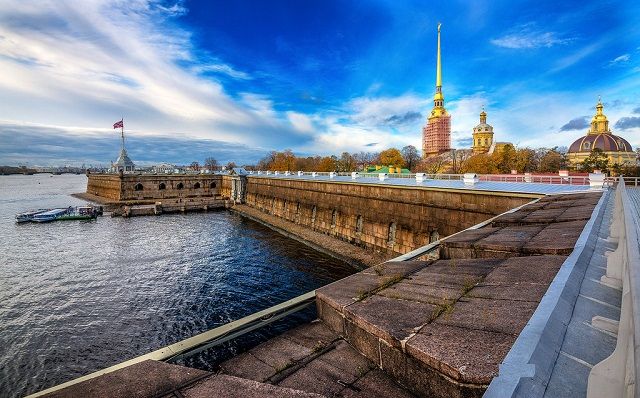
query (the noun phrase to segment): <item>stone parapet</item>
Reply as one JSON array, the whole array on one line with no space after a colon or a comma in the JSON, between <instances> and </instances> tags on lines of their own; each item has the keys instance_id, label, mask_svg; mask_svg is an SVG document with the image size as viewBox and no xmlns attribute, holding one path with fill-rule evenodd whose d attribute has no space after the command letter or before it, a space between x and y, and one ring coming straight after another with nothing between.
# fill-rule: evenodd
<instances>
[{"instance_id":1,"label":"stone parapet","mask_svg":"<svg viewBox=\"0 0 640 398\"><path fill-rule=\"evenodd\" d=\"M436 240L441 236L449 235L530 201L536 195L515 195L511 193L454 190L377 184L361 184L356 181L351 182L319 181L247 176L246 204L261 211L366 248L387 253L406 253Z\"/></svg>"}]
</instances>

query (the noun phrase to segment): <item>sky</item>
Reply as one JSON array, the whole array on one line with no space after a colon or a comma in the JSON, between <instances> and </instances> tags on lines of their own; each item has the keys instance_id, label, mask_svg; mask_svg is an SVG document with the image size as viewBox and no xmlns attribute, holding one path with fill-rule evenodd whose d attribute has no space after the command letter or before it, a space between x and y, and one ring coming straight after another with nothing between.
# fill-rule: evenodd
<instances>
[{"instance_id":1,"label":"sky","mask_svg":"<svg viewBox=\"0 0 640 398\"><path fill-rule=\"evenodd\" d=\"M61 0L0 0L0 165L107 165L118 156L119 134L111 125L124 117L128 153L141 166L164 162L187 164L212 156L222 163L253 164L269 151L290 149L300 156L380 151L390 147L421 146L421 129L431 108L435 82L437 23L442 22L442 59L445 105L452 117L452 145L460 149L470 146L472 130L484 105L498 141L509 141L520 147L568 146L586 132L600 95L612 129L636 147L640 146L640 7L639 1L523 1L273 0L267 1Z\"/></svg>"}]
</instances>

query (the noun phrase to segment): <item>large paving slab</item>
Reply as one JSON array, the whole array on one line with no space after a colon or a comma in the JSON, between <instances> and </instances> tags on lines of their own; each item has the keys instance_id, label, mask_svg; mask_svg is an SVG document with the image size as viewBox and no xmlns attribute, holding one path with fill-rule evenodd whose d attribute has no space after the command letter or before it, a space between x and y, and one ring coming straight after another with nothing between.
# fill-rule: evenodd
<instances>
[{"instance_id":1,"label":"large paving slab","mask_svg":"<svg viewBox=\"0 0 640 398\"><path fill-rule=\"evenodd\" d=\"M367 277L351 277L350 281L317 290L319 315L336 333L340 334L361 353L420 396L452 397L480 396L497 373L501 362L531 317L558 271L572 250L601 194L590 195L562 195L532 203L515 212L503 215L482 228L465 231L443 240L439 260L421 263L413 262L411 269L395 274L367 271ZM364 294L355 293L365 285L369 286Z\"/></svg>"},{"instance_id":2,"label":"large paving slab","mask_svg":"<svg viewBox=\"0 0 640 398\"><path fill-rule=\"evenodd\" d=\"M68 387L45 395L46 398L84 398L93 397L116 398L144 398L161 396L201 378L210 375L210 372L165 363L151 360L147 360L115 371Z\"/></svg>"},{"instance_id":3,"label":"large paving slab","mask_svg":"<svg viewBox=\"0 0 640 398\"><path fill-rule=\"evenodd\" d=\"M278 386L329 397L413 397L414 395L400 385L387 374L378 370L378 366L355 349L341 336L334 332L321 321L314 322L295 328L221 364L219 373L271 384ZM288 345L312 347L311 352L306 356L295 360L284 366L277 367L282 356L280 351L295 352L298 348L290 349L282 348ZM271 369L271 374L265 378L264 365Z\"/></svg>"},{"instance_id":4,"label":"large paving slab","mask_svg":"<svg viewBox=\"0 0 640 398\"><path fill-rule=\"evenodd\" d=\"M254 381L226 375L216 375L205 379L179 391L180 395L177 396L187 398L208 398L212 397L221 398L322 398L325 396L295 389L271 385ZM176 396L170 394L167 398Z\"/></svg>"}]
</instances>

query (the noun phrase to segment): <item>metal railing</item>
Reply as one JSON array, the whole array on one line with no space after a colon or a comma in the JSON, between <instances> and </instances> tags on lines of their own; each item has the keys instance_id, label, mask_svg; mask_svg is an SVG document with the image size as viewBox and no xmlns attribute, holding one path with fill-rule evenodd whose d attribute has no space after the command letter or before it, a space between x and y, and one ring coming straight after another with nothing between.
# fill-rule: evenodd
<instances>
[{"instance_id":1,"label":"metal railing","mask_svg":"<svg viewBox=\"0 0 640 398\"><path fill-rule=\"evenodd\" d=\"M640 186L640 177L623 177L623 179L625 183L625 185L629 186L633 186L637 187Z\"/></svg>"},{"instance_id":2,"label":"metal railing","mask_svg":"<svg viewBox=\"0 0 640 398\"><path fill-rule=\"evenodd\" d=\"M601 278L602 282L622 289L621 319L617 321L597 316L592 319L592 324L599 325L604 329L617 334L617 343L614 352L607 358L594 366L589 375L587 393L587 397L636 397L636 381L640 373L640 221L626 188L627 180L620 176L616 189L613 219L610 231L610 239L617 240L618 245L615 251L610 253L607 259L606 275Z\"/></svg>"},{"instance_id":3,"label":"metal railing","mask_svg":"<svg viewBox=\"0 0 640 398\"><path fill-rule=\"evenodd\" d=\"M531 183L561 185L590 185L590 180L589 176L572 176L550 175L522 174L477 174L479 181L492 182ZM353 177L353 172L310 172L270 171L251 171L249 175L271 177L286 177L290 178L301 177ZM464 174L436 174L420 173L422 181L435 180L464 180ZM386 179L415 179L418 174L414 173L385 173ZM379 178L380 174L368 172L356 172L356 178ZM640 184L640 177L624 177L628 185L636 185ZM605 178L605 185L612 185L616 178Z\"/></svg>"},{"instance_id":4,"label":"metal railing","mask_svg":"<svg viewBox=\"0 0 640 398\"><path fill-rule=\"evenodd\" d=\"M289 315L299 311L315 303L315 291L311 291L282 303L194 336L146 354L139 356L118 364L61 384L28 396L27 398L39 397L65 388L115 371L147 360L165 361L169 362L188 357L231 340L272 323Z\"/></svg>"}]
</instances>

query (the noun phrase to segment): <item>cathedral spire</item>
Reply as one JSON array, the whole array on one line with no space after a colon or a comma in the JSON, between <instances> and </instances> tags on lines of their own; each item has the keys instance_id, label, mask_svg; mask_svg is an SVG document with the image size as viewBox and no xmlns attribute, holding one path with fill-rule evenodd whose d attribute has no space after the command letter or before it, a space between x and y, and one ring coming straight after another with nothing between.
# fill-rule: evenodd
<instances>
[{"instance_id":1,"label":"cathedral spire","mask_svg":"<svg viewBox=\"0 0 640 398\"><path fill-rule=\"evenodd\" d=\"M442 84L441 71L441 52L440 39L441 23L438 23L438 27L437 28L438 32L437 47L437 63L436 82L436 86L437 88L441 88Z\"/></svg>"},{"instance_id":2,"label":"cathedral spire","mask_svg":"<svg viewBox=\"0 0 640 398\"><path fill-rule=\"evenodd\" d=\"M440 39L441 23L438 23L437 50L436 80L436 90L434 96L434 107L431 113L431 116L439 116L446 115L446 111L444 108L444 97L442 93L441 50Z\"/></svg>"}]
</instances>

